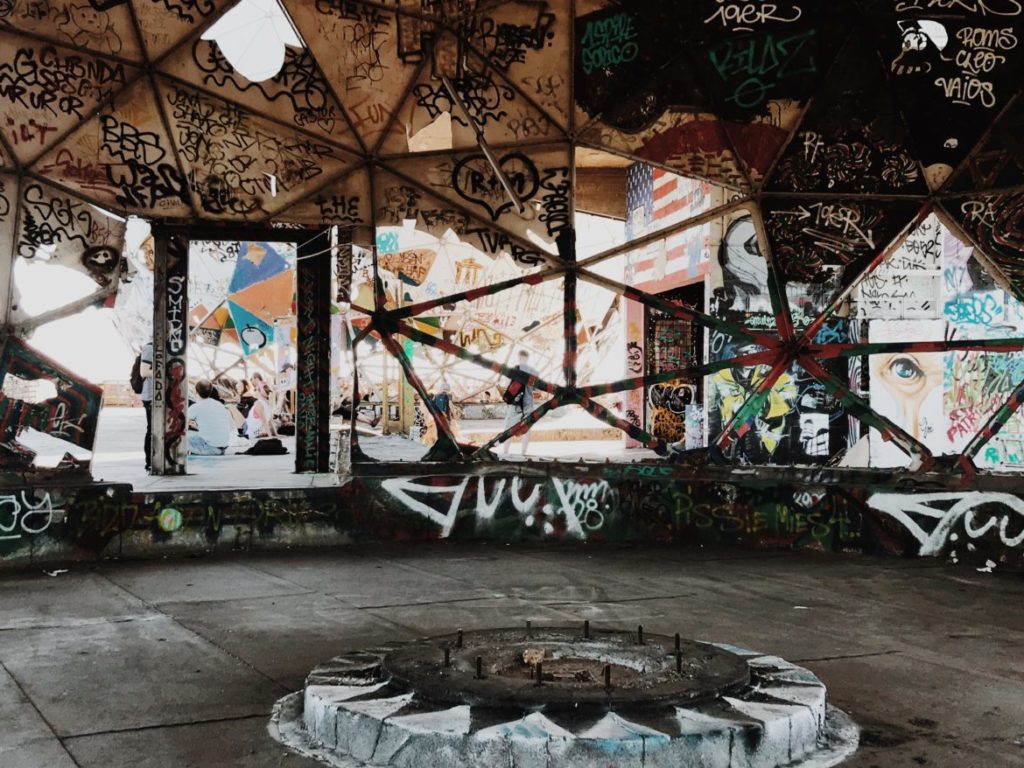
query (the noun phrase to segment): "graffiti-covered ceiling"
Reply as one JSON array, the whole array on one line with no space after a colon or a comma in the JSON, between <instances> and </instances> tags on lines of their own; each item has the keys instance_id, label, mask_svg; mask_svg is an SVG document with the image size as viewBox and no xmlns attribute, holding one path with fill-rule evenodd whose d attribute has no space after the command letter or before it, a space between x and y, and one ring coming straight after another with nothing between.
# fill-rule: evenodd
<instances>
[{"instance_id":1,"label":"graffiti-covered ceiling","mask_svg":"<svg viewBox=\"0 0 1024 768\"><path fill-rule=\"evenodd\" d=\"M336 224L373 227L415 219L422 230L455 230L531 266L555 254L554 239L572 220L576 158L581 150L600 150L713 181L759 204L772 255L785 278L807 280L828 263L850 266L848 280L877 257L935 202L1011 282L1024 277L1018 256L1023 158L1017 145L1024 9L1020 0L659 0L642 4L602 0L282 0L297 33L263 54L284 62L272 79L250 82L229 60L239 41L205 35L236 3L221 0L11 0L0 4L0 103L2 107L0 230L5 252L28 253L44 244L86 261L99 276L120 244L123 228L92 207L156 219Z\"/></svg>"}]
</instances>

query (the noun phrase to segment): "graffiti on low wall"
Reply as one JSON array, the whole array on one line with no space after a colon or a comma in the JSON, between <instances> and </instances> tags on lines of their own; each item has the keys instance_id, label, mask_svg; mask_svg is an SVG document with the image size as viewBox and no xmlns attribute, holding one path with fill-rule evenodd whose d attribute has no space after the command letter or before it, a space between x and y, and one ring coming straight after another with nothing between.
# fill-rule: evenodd
<instances>
[{"instance_id":1,"label":"graffiti on low wall","mask_svg":"<svg viewBox=\"0 0 1024 768\"><path fill-rule=\"evenodd\" d=\"M358 481L381 509L375 514L409 516L426 523L435 537L537 539L545 540L662 541L732 544L774 548L806 548L829 550L875 548L873 542L862 543L863 522L860 505L826 488L775 486L761 489L724 483L673 480L670 468L646 465L627 465L607 467L604 477L441 476L405 477Z\"/></svg>"},{"instance_id":2,"label":"graffiti on low wall","mask_svg":"<svg viewBox=\"0 0 1024 768\"><path fill-rule=\"evenodd\" d=\"M14 493L0 493L0 542L18 541L45 532L55 520L63 519L64 509L56 508L49 492L43 492L38 499L32 490L21 490Z\"/></svg>"},{"instance_id":3,"label":"graffiti on low wall","mask_svg":"<svg viewBox=\"0 0 1024 768\"><path fill-rule=\"evenodd\" d=\"M869 504L873 509L898 521L918 542L920 556L933 556L970 548L999 553L1004 558L1007 550L1014 552L1018 561L1024 553L1024 499L1009 493L985 492L955 492L923 494L876 494L870 497Z\"/></svg>"},{"instance_id":4,"label":"graffiti on low wall","mask_svg":"<svg viewBox=\"0 0 1024 768\"><path fill-rule=\"evenodd\" d=\"M804 483L686 479L666 465L626 464L603 467L602 473L526 474L507 472L475 475L459 474L359 477L338 488L238 491L190 491L135 494L128 485L100 485L0 488L0 565L51 560L154 555L170 551L196 551L372 541L425 541L442 538L511 541L665 542L769 550L804 550L936 557L1024 566L1024 498L1012 493L974 490L917 494L844 490L821 478L808 477Z\"/></svg>"},{"instance_id":5,"label":"graffiti on low wall","mask_svg":"<svg viewBox=\"0 0 1024 768\"><path fill-rule=\"evenodd\" d=\"M142 555L172 547L200 550L206 548L247 548L265 541L287 544L314 541L318 543L343 541L360 527L345 496L336 490L297 492L266 491L252 492L184 492L149 495L132 493L128 485L94 485L77 487L23 488L0 489L0 564L21 562L32 559L75 559L124 554Z\"/></svg>"},{"instance_id":6,"label":"graffiti on low wall","mask_svg":"<svg viewBox=\"0 0 1024 768\"><path fill-rule=\"evenodd\" d=\"M450 536L460 518L470 518L480 527L499 524L510 519L546 535L563 535L570 538L584 539L603 530L608 518L620 512L616 491L604 480L581 480L550 478L535 480L513 477L494 478L465 476L461 478L390 478L381 482L381 486L398 504L438 525L441 537Z\"/></svg>"}]
</instances>

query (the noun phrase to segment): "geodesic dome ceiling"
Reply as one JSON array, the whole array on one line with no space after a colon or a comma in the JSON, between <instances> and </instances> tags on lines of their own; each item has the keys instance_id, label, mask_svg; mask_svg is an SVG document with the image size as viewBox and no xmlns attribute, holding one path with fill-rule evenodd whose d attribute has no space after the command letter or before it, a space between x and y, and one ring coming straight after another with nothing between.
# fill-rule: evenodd
<instances>
[{"instance_id":1,"label":"geodesic dome ceiling","mask_svg":"<svg viewBox=\"0 0 1024 768\"><path fill-rule=\"evenodd\" d=\"M76 198L118 213L164 219L378 225L414 218L423 229L473 228L483 242L501 242L528 263L554 253L554 235L571 224L575 149L595 148L713 181L760 202L766 232L783 275L813 280L823 262L844 264L852 277L907 229L927 203L935 201L1012 281L1018 279L1016 216L1021 169L1016 143L1024 9L1018 0L840 0L836 2L725 0L644 3L554 0L550 2L284 0L304 47L278 45L284 66L270 80L251 82L235 70L218 43L203 34L235 4L218 0L8 0L0 5L0 101L3 105L3 230L22 250L49 238L105 261L97 249L117 244L118 227L76 204Z\"/></svg>"},{"instance_id":2,"label":"geodesic dome ceiling","mask_svg":"<svg viewBox=\"0 0 1024 768\"><path fill-rule=\"evenodd\" d=\"M103 211L162 220L340 225L367 232L415 219L417 229L441 236L450 230L489 253L505 252L526 272L547 264L564 274L573 254L555 243L573 225L578 164L639 161L729 188L729 202L673 228L674 232L744 208L750 209L768 268L778 334L749 334L778 370L798 359L812 375L826 376L806 354L822 319L797 332L786 305L785 282L812 283L841 272L833 309L931 210L973 244L997 279L1021 297L1023 155L1018 148L1024 19L1022 0L683 0L639 4L606 0L396 0L282 0L296 34L265 48L266 60L284 62L272 79L250 82L228 60L245 43L246 27L212 41L206 33L236 5L216 0L0 0L0 250L29 257L43 248L56 260L83 265L101 286L113 280L125 225ZM724 323L694 310L687 315L712 328ZM584 280L596 258L570 268ZM651 301L618 285L624 296ZM3 319L18 322L16 307Z\"/></svg>"}]
</instances>

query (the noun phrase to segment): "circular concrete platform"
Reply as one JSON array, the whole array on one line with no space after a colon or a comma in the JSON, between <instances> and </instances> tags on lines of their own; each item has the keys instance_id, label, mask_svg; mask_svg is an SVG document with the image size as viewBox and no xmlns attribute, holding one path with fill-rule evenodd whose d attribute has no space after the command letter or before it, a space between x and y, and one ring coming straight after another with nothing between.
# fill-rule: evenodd
<instances>
[{"instance_id":1,"label":"circular concrete platform","mask_svg":"<svg viewBox=\"0 0 1024 768\"><path fill-rule=\"evenodd\" d=\"M406 645L385 656L382 670L394 684L417 692L422 700L451 705L472 702L478 706L501 706L512 703L530 711L558 712L593 708L606 710L611 706L653 706L663 703L697 702L742 689L751 680L748 665L742 657L721 649L680 639L677 658L674 638L614 630L591 630L583 627L485 630L437 637Z\"/></svg>"},{"instance_id":2,"label":"circular concrete platform","mask_svg":"<svg viewBox=\"0 0 1024 768\"><path fill-rule=\"evenodd\" d=\"M812 672L780 659L727 645L696 642L619 630L583 631L579 628L529 628L460 633L338 657L312 670L304 690L278 701L271 724L271 733L291 748L342 768L389 765L395 768L515 766L645 767L772 768L795 766L822 768L840 763L857 749L858 729L844 714L827 706L825 687Z\"/></svg>"}]
</instances>

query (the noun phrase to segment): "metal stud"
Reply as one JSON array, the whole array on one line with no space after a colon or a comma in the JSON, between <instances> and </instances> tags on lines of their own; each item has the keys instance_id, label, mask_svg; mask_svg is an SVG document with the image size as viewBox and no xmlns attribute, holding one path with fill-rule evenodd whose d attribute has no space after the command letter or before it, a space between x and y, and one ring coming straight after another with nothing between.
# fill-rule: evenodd
<instances>
[{"instance_id":1,"label":"metal stud","mask_svg":"<svg viewBox=\"0 0 1024 768\"><path fill-rule=\"evenodd\" d=\"M610 690L611 686L611 665L607 664L604 668L603 672L605 688Z\"/></svg>"},{"instance_id":2,"label":"metal stud","mask_svg":"<svg viewBox=\"0 0 1024 768\"><path fill-rule=\"evenodd\" d=\"M638 640L638 645L644 645L643 625L639 625L637 634Z\"/></svg>"},{"instance_id":3,"label":"metal stud","mask_svg":"<svg viewBox=\"0 0 1024 768\"><path fill-rule=\"evenodd\" d=\"M463 645L463 630L459 629L457 632L456 648L462 649Z\"/></svg>"},{"instance_id":4,"label":"metal stud","mask_svg":"<svg viewBox=\"0 0 1024 768\"><path fill-rule=\"evenodd\" d=\"M537 686L541 686L543 682L543 669L542 662L538 662L535 666L536 672L535 679L535 683Z\"/></svg>"},{"instance_id":5,"label":"metal stud","mask_svg":"<svg viewBox=\"0 0 1024 768\"><path fill-rule=\"evenodd\" d=\"M584 620L584 639L590 639L590 624L589 620Z\"/></svg>"}]
</instances>

